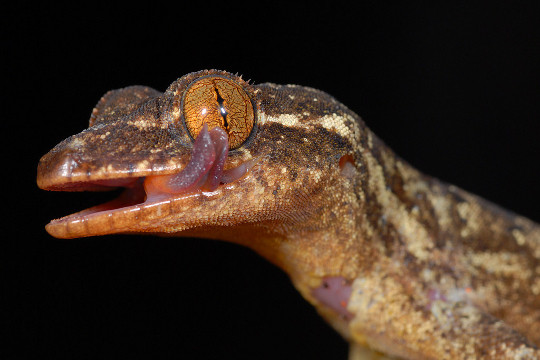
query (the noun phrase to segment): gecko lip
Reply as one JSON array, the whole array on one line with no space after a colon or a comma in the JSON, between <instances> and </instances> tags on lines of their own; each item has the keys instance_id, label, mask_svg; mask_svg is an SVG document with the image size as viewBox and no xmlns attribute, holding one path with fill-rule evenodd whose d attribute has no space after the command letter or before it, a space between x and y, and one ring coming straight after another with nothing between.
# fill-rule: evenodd
<instances>
[{"instance_id":1,"label":"gecko lip","mask_svg":"<svg viewBox=\"0 0 540 360\"><path fill-rule=\"evenodd\" d=\"M215 127L209 131L205 125L195 140L190 160L182 170L175 174L109 179L84 182L62 183L57 186L53 184L43 188L47 190L74 191L104 191L119 188L125 188L118 197L112 200L52 221L46 225L46 230L52 235L59 238L72 238L135 231L135 228L145 221L140 214L153 211L159 206L170 202L192 197L202 193L211 193L220 190L221 186L235 181L244 176L254 164L253 160L246 161L238 166L224 171L224 166L228 153L228 137L224 130Z\"/></svg>"}]
</instances>

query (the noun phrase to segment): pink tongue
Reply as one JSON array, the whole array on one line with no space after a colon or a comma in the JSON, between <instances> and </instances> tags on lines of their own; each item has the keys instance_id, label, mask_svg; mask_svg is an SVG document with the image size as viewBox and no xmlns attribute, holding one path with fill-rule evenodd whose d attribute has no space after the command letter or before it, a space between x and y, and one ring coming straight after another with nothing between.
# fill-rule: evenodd
<instances>
[{"instance_id":1,"label":"pink tongue","mask_svg":"<svg viewBox=\"0 0 540 360\"><path fill-rule=\"evenodd\" d=\"M209 131L206 123L203 128L195 140L190 161L182 171L176 174L151 176L146 178L144 184L146 192L149 197L153 195L161 193L176 194L188 192L197 188L201 188L207 191L214 191L223 180L224 174L223 168L227 158L229 146L227 133L222 129L217 126ZM245 165L240 165L241 171L233 169L225 171L227 180L233 181L241 176L231 176L231 171L235 175L241 174L242 176L247 170Z\"/></svg>"},{"instance_id":2,"label":"pink tongue","mask_svg":"<svg viewBox=\"0 0 540 360\"><path fill-rule=\"evenodd\" d=\"M208 172L206 181L202 188L208 191L214 191L219 185L222 178L223 170L224 165L227 158L229 148L228 141L228 137L225 131L220 128L216 127L210 131L210 138L211 138L215 153L215 161L213 165Z\"/></svg>"}]
</instances>

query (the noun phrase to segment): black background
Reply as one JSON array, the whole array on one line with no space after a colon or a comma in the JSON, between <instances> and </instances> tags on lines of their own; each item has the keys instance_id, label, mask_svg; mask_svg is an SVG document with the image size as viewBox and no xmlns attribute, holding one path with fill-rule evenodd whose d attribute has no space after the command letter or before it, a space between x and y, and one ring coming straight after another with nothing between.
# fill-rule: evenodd
<instances>
[{"instance_id":1,"label":"black background","mask_svg":"<svg viewBox=\"0 0 540 360\"><path fill-rule=\"evenodd\" d=\"M36 189L35 171L39 158L62 139L85 128L92 108L105 90L139 84L162 90L182 74L207 68L217 68L240 73L254 82L294 83L319 88L335 96L365 119L369 127L399 154L421 170L455 184L535 220L540 220L538 159L540 150L537 122L540 118L540 41L538 1L510 2L416 2L392 6L373 1L350 7L333 4L315 5L277 3L237 6L227 3L172 6L158 3L54 6L24 2L3 11L2 49L4 89L1 128L4 140L2 168L4 197L2 295L6 322L1 320L2 338L12 340L13 347L0 349L2 358L23 358L35 351L58 358L223 358L346 359L346 343L326 325L294 289L285 275L250 251L234 245L207 240L132 236L113 236L65 241L49 237L42 227L52 218L63 216L96 202L93 194L50 193Z\"/></svg>"}]
</instances>

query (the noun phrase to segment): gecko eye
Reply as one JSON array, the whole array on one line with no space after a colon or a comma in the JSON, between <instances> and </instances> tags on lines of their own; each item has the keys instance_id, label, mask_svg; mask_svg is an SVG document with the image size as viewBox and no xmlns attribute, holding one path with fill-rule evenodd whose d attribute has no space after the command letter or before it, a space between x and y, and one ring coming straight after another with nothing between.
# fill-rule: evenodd
<instances>
[{"instance_id":1,"label":"gecko eye","mask_svg":"<svg viewBox=\"0 0 540 360\"><path fill-rule=\"evenodd\" d=\"M242 86L230 79L220 76L211 75L197 79L189 85L183 96L182 107L185 124L191 137L195 139L206 123L209 129L220 127L228 133L229 149L235 149L241 146L248 138L254 126L255 119L253 106L250 98Z\"/></svg>"}]
</instances>

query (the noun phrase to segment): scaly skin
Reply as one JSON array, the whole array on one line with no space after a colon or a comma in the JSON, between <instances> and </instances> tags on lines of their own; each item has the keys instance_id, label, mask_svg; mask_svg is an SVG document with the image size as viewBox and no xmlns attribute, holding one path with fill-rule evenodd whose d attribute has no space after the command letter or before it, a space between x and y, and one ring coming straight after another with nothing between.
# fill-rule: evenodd
<instances>
[{"instance_id":1,"label":"scaly skin","mask_svg":"<svg viewBox=\"0 0 540 360\"><path fill-rule=\"evenodd\" d=\"M410 359L539 359L540 336L540 226L527 219L513 214L462 190L422 174L398 157L368 129L358 116L326 93L306 87L270 84L250 85L229 73L211 70L186 75L175 82L162 94L147 87L132 87L107 93L94 110L88 129L63 141L41 159L38 169L38 186L51 190L93 189L89 182L107 179L148 177L179 172L189 161L193 141L189 136L182 121L181 97L191 82L205 75L225 76L241 84L252 100L256 114L256 129L241 147L230 152L225 167L230 168L250 160L256 163L245 176L212 192L195 191L189 194L168 195L156 202L139 204L125 210L104 211L98 216L75 215L51 222L46 228L53 236L67 238L118 233L150 233L219 239L248 246L287 272L295 286L331 325L353 344L352 358L360 355L359 346L365 346L388 355Z\"/></svg>"}]
</instances>

